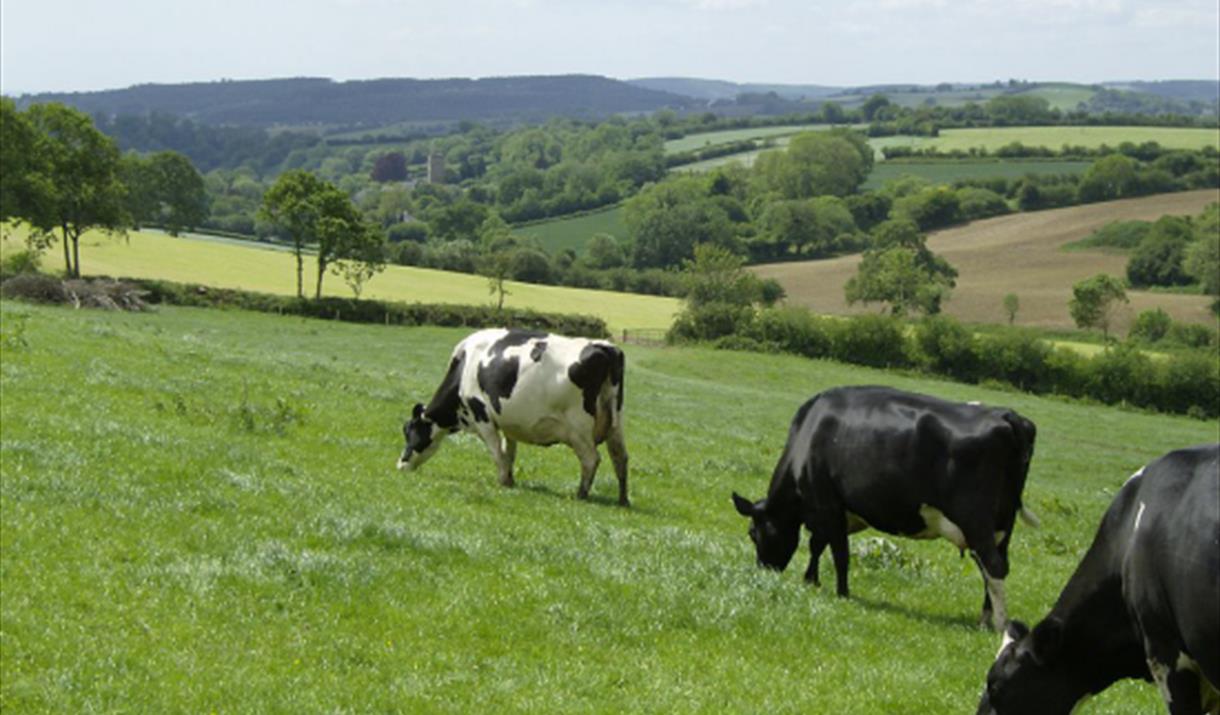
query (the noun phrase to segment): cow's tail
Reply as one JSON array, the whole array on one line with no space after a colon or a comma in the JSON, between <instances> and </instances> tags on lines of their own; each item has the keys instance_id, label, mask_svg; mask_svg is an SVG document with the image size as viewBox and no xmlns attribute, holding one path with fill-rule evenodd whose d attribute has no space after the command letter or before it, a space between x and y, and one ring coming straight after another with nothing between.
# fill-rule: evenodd
<instances>
[{"instance_id":1,"label":"cow's tail","mask_svg":"<svg viewBox=\"0 0 1220 715\"><path fill-rule=\"evenodd\" d=\"M1023 505L1019 509L1018 513L1022 521L1029 526L1036 529L1041 527L1041 521L1034 512Z\"/></svg>"}]
</instances>

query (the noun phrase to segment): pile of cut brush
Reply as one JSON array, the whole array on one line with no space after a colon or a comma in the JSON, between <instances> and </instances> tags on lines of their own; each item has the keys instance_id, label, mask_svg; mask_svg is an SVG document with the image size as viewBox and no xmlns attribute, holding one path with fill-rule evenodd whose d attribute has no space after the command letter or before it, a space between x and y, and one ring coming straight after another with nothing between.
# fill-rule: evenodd
<instances>
[{"instance_id":1,"label":"pile of cut brush","mask_svg":"<svg viewBox=\"0 0 1220 715\"><path fill-rule=\"evenodd\" d=\"M151 309L144 299L147 292L139 287L128 283L107 278L77 279L63 280L43 273L21 273L4 279L0 286L0 294L5 298L41 303L70 304L77 308L98 308L108 310L143 311Z\"/></svg>"}]
</instances>

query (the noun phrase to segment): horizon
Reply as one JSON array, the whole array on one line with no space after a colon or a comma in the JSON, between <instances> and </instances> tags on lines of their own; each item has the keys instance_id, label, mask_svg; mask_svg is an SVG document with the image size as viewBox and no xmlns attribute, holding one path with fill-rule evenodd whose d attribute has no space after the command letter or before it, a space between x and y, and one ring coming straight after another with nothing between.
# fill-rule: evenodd
<instances>
[{"instance_id":1,"label":"horizon","mask_svg":"<svg viewBox=\"0 0 1220 715\"><path fill-rule=\"evenodd\" d=\"M1183 78L1220 81L1220 8L1209 0L979 0L863 0L820 7L797 0L615 0L605 3L582 0L456 0L443 8L384 0L302 0L291 13L259 4L224 0L203 6L166 7L151 0L118 0L104 5L76 0L11 0L0 7L0 93L7 95L103 91L138 86L313 77L341 82L391 78L433 79L592 75L622 80L665 77L704 78L738 83L856 87L880 85L988 84L1009 79L1086 84ZM55 45L47 44L47 28L55 29Z\"/></svg>"}]
</instances>

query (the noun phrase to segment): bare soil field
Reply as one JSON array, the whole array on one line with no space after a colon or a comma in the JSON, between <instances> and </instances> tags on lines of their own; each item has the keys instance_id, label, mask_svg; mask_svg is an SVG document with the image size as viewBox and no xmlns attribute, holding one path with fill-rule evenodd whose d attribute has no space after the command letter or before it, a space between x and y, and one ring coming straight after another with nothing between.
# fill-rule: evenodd
<instances>
[{"instance_id":1,"label":"bare soil field","mask_svg":"<svg viewBox=\"0 0 1220 715\"><path fill-rule=\"evenodd\" d=\"M1051 328L1074 328L1067 306L1074 283L1100 272L1125 277L1126 255L1089 250L1063 252L1062 245L1082 238L1109 222L1123 220L1154 220L1164 215L1198 215L1208 203L1220 200L1220 191L1210 189L1137 198L999 217L930 233L928 247L945 257L959 272L957 284L943 312L965 322L1000 323L1008 320L1001 303L1006 293L1016 293L1020 302L1017 324ZM844 284L856 271L859 255L822 260L762 265L751 269L761 277L778 279L788 293L788 302L826 314L853 314L879 311L879 304L848 306L844 298ZM1176 320L1215 325L1206 296L1129 291L1130 304L1120 314L1117 327L1122 332L1138 312L1160 306Z\"/></svg>"}]
</instances>

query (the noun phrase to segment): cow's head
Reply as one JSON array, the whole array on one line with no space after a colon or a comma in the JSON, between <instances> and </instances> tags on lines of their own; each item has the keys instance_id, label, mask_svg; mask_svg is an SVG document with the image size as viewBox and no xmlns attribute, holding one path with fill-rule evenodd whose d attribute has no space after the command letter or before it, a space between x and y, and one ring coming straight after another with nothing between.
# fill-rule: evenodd
<instances>
[{"instance_id":1,"label":"cow's head","mask_svg":"<svg viewBox=\"0 0 1220 715\"><path fill-rule=\"evenodd\" d=\"M755 546L758 564L764 567L782 571L789 563L798 545L800 533L799 522L789 524L789 520L779 519L767 511L767 499L752 502L733 491L733 501L737 511L751 520L749 535Z\"/></svg>"},{"instance_id":2,"label":"cow's head","mask_svg":"<svg viewBox=\"0 0 1220 715\"><path fill-rule=\"evenodd\" d=\"M435 453L443 440L448 434L448 430L443 429L427 416L423 404L416 403L413 409L411 418L404 423L403 430L405 441L405 448L397 463L398 469L410 471L419 467Z\"/></svg>"},{"instance_id":3,"label":"cow's head","mask_svg":"<svg viewBox=\"0 0 1220 715\"><path fill-rule=\"evenodd\" d=\"M1062 622L1052 616L1038 624L1032 631L1020 621L1011 621L1005 632L996 658L987 675L986 687L977 710L977 715L1069 714L1089 693L1069 662L1065 664L1060 656L1063 628Z\"/></svg>"}]
</instances>

